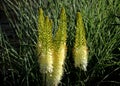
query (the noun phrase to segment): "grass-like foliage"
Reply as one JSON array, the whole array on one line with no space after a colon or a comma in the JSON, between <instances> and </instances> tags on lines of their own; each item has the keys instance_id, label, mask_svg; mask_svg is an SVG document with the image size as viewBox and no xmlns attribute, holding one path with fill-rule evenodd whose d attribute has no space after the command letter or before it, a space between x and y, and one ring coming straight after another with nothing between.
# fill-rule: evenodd
<instances>
[{"instance_id":1,"label":"grass-like foliage","mask_svg":"<svg viewBox=\"0 0 120 86\"><path fill-rule=\"evenodd\" d=\"M40 86L45 83L40 72L38 61L38 54L36 48L38 37L39 36L38 31L38 13L39 15L38 9L41 8L43 9L45 15L49 16L49 18L53 20L52 35L53 39L55 38L57 33L59 30L60 15L62 7L64 7L66 12L67 20L67 47L67 52L64 71L62 79L59 85L62 86L99 86L108 84L110 86L119 86L120 82L120 26L120 0L2 0L0 4L3 10L5 15L8 17L5 19L9 21L9 30L14 32L13 36L16 36L14 41L9 37L1 22L0 27L0 81L1 81L0 85L5 86L34 86L32 85ZM83 20L85 31L86 39L88 50L88 62L87 71L83 71L79 69L74 67L73 53L73 48L75 43L76 27L77 18L76 17L77 12L80 12ZM60 34L64 36L66 34ZM55 40L59 38L58 36ZM48 26L43 25L46 27Z\"/></svg>"}]
</instances>

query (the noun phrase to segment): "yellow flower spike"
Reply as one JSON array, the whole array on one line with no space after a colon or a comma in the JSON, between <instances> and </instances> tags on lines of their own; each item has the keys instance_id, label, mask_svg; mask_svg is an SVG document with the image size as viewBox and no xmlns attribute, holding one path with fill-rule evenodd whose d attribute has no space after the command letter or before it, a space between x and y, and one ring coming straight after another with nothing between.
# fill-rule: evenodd
<instances>
[{"instance_id":1,"label":"yellow flower spike","mask_svg":"<svg viewBox=\"0 0 120 86\"><path fill-rule=\"evenodd\" d=\"M66 16L65 10L66 9L62 8L59 22L58 31L56 33L55 37L53 41L54 48L53 53L53 70L51 79L51 83L50 86L57 86L59 83L62 77L63 73L63 68L66 55L66 36L67 32L66 34L67 27Z\"/></svg>"},{"instance_id":2,"label":"yellow flower spike","mask_svg":"<svg viewBox=\"0 0 120 86\"><path fill-rule=\"evenodd\" d=\"M42 42L41 38L42 40L41 32L42 34L42 30L44 30L44 22L45 20L42 8L39 9L38 22L38 36L40 37L37 37L41 39L37 39Z\"/></svg>"},{"instance_id":3,"label":"yellow flower spike","mask_svg":"<svg viewBox=\"0 0 120 86\"><path fill-rule=\"evenodd\" d=\"M38 57L41 53L42 49L41 50L42 46L42 34L41 36L42 32L42 29L44 29L44 19L43 10L41 8L37 11L39 12L38 19L38 33L37 46L36 45L37 49Z\"/></svg>"},{"instance_id":4,"label":"yellow flower spike","mask_svg":"<svg viewBox=\"0 0 120 86\"><path fill-rule=\"evenodd\" d=\"M53 62L52 55L52 23L51 25L50 21L48 17L44 18L43 12L41 8L39 11L38 22L38 41L37 48L38 54L39 56L38 61L40 65L40 72L44 74L51 73L53 70L53 65L52 67Z\"/></svg>"},{"instance_id":5,"label":"yellow flower spike","mask_svg":"<svg viewBox=\"0 0 120 86\"><path fill-rule=\"evenodd\" d=\"M55 43L53 44L57 47L55 48L59 48L62 42L63 45L64 41L66 44L66 38L67 34L66 36L67 32L66 34L67 26L66 15L65 10L66 9L62 8L59 21L58 31L56 33L54 40Z\"/></svg>"},{"instance_id":6,"label":"yellow flower spike","mask_svg":"<svg viewBox=\"0 0 120 86\"><path fill-rule=\"evenodd\" d=\"M84 23L83 25L82 17L80 13L80 12L77 13L77 17L76 32L75 41L73 53L74 57L75 67L78 67L84 70L84 71L88 70L86 69L87 65L88 53L87 48L85 34Z\"/></svg>"},{"instance_id":7,"label":"yellow flower spike","mask_svg":"<svg viewBox=\"0 0 120 86\"><path fill-rule=\"evenodd\" d=\"M66 43L63 43L63 45L62 43L57 51L55 50L54 49L53 56L53 60L54 64L53 62L53 67L52 78L51 76L52 80L51 85L49 86L57 86L60 82L60 81L62 78L63 73L64 71L63 72L64 63L66 55Z\"/></svg>"}]
</instances>

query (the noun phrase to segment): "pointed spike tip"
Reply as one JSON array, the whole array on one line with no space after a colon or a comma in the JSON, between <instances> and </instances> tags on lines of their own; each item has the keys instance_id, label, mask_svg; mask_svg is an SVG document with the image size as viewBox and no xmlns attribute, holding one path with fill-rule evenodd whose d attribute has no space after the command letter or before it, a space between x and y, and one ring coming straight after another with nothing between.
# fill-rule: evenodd
<instances>
[{"instance_id":1,"label":"pointed spike tip","mask_svg":"<svg viewBox=\"0 0 120 86\"><path fill-rule=\"evenodd\" d=\"M64 6L61 10L61 13L65 14L65 11Z\"/></svg>"},{"instance_id":2,"label":"pointed spike tip","mask_svg":"<svg viewBox=\"0 0 120 86\"><path fill-rule=\"evenodd\" d=\"M43 14L43 12L42 8L39 8L39 13L42 14Z\"/></svg>"}]
</instances>

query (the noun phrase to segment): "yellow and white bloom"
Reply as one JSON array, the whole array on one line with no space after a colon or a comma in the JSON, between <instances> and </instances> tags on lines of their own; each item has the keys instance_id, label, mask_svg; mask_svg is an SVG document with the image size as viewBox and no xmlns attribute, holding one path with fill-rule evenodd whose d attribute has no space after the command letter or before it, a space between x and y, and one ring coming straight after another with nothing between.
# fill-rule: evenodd
<instances>
[{"instance_id":1,"label":"yellow and white bloom","mask_svg":"<svg viewBox=\"0 0 120 86\"><path fill-rule=\"evenodd\" d=\"M47 73L52 73L53 69L53 65L52 67L53 64L53 60L52 53L53 52L52 45L52 22L48 17L44 17L43 12L43 10L41 9L39 10L38 23L38 40L37 47L38 57L38 61L40 65L40 72L44 74Z\"/></svg>"},{"instance_id":2,"label":"yellow and white bloom","mask_svg":"<svg viewBox=\"0 0 120 86\"><path fill-rule=\"evenodd\" d=\"M76 32L75 41L73 53L74 57L75 67L78 67L84 70L84 71L88 70L86 69L87 65L88 53L87 48L85 34L84 23L83 25L82 17L80 13L80 12L77 13L77 17Z\"/></svg>"}]
</instances>

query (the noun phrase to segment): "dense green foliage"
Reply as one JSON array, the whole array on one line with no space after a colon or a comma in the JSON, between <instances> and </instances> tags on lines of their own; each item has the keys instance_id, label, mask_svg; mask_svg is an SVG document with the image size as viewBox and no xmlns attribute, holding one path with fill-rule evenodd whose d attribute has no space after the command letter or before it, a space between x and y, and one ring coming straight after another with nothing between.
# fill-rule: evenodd
<instances>
[{"instance_id":1,"label":"dense green foliage","mask_svg":"<svg viewBox=\"0 0 120 86\"><path fill-rule=\"evenodd\" d=\"M37 86L41 86L41 83L43 83L41 75L39 71L38 59L37 57L36 46L38 34L37 32L38 12L38 8L40 7L44 9L45 15L47 15L52 19L54 23L53 28L53 37L57 30L58 22L59 17L61 8L64 7L66 11L67 19L67 29L68 27L67 34L67 53L64 72L63 78L59 86L99 86L109 84L107 85L116 86L120 85L120 0L2 0L2 3L0 3L9 21L10 26L14 32L15 33L17 45L15 45L7 35L3 29L1 25L0 28L0 81L1 81L0 85L5 86L32 86L32 84L36 85ZM75 30L76 14L77 12L81 12L83 19L86 32L87 46L88 46L89 56L87 71L85 72L76 68L74 68L72 54L72 49L74 44L75 34Z\"/></svg>"}]
</instances>

